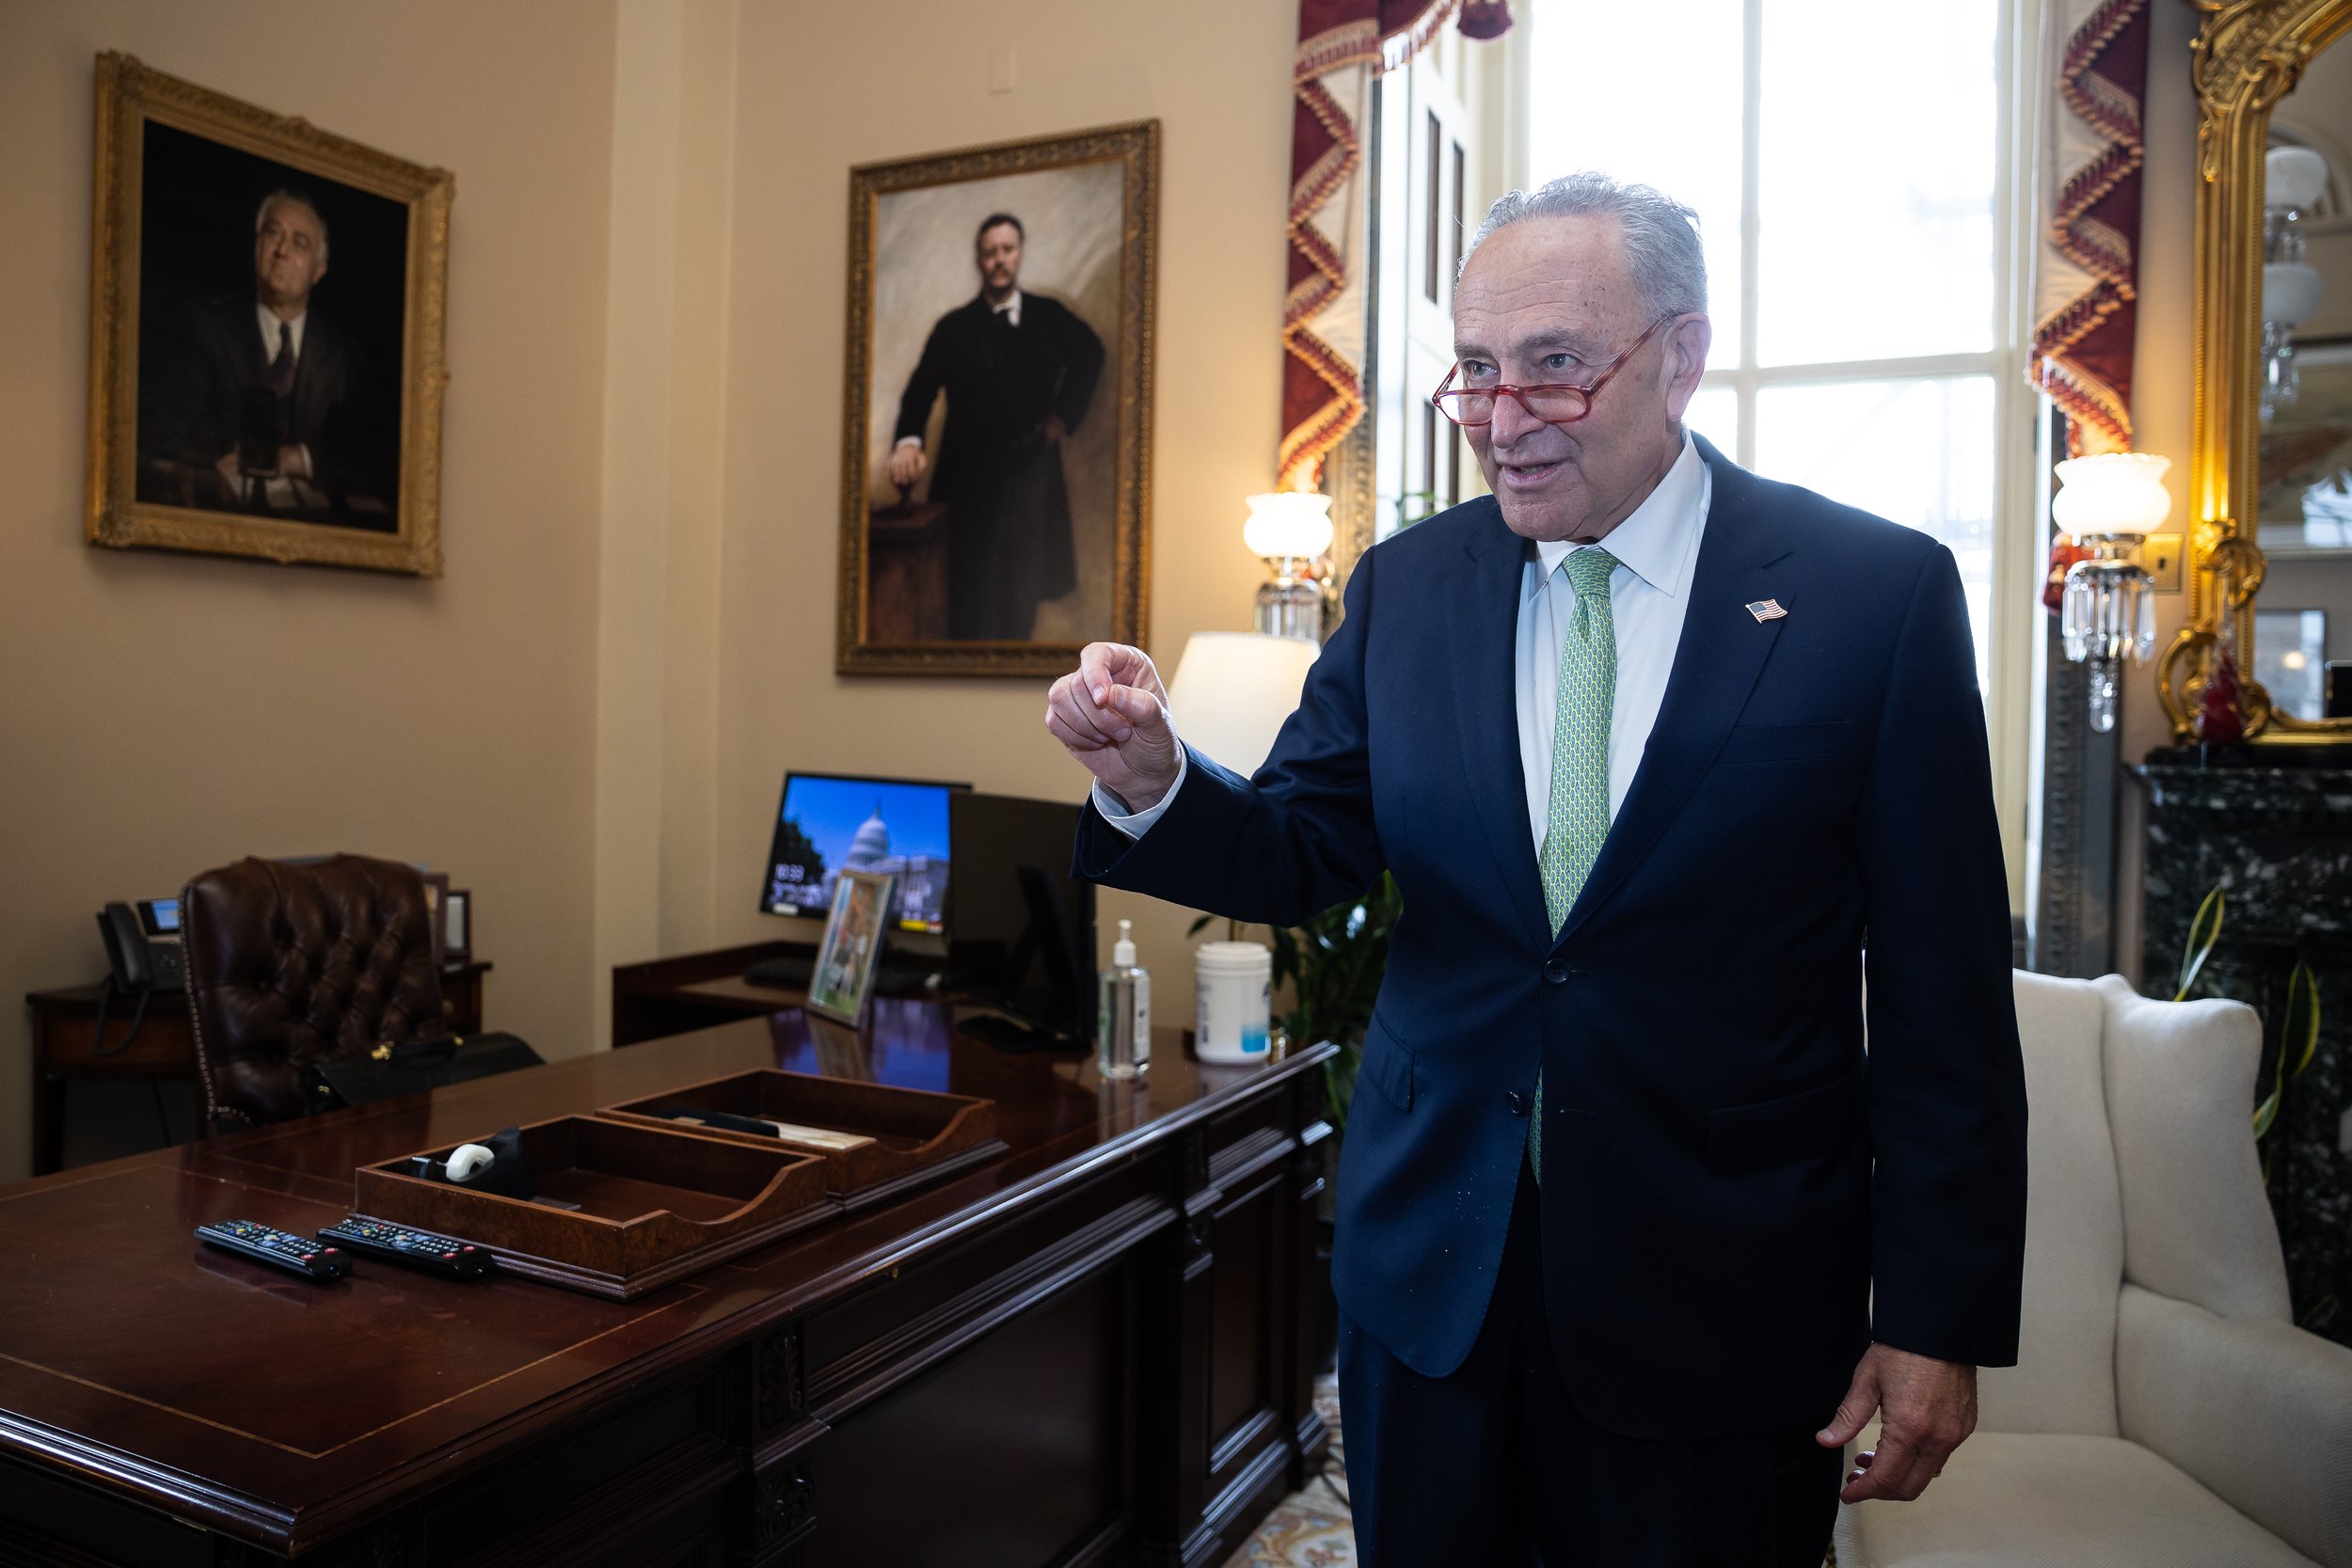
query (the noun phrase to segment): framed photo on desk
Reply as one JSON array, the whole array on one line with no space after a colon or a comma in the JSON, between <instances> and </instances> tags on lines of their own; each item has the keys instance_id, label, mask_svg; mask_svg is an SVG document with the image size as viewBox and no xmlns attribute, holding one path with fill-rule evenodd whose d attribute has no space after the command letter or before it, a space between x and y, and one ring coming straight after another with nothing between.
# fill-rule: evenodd
<instances>
[{"instance_id":1,"label":"framed photo on desk","mask_svg":"<svg viewBox=\"0 0 2352 1568\"><path fill-rule=\"evenodd\" d=\"M891 874L844 869L837 876L826 927L811 976L805 1004L810 1011L853 1025L859 1023L872 990L883 940L894 879Z\"/></svg>"}]
</instances>

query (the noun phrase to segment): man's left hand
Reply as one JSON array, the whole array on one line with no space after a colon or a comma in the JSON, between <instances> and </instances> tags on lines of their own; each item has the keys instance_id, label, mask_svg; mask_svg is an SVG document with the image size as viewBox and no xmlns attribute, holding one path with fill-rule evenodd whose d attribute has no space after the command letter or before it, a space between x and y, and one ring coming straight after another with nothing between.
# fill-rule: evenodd
<instances>
[{"instance_id":1,"label":"man's left hand","mask_svg":"<svg viewBox=\"0 0 2352 1568\"><path fill-rule=\"evenodd\" d=\"M1851 1384L1830 1424L1815 1439L1825 1448L1840 1448L1866 1426L1874 1411L1881 1414L1881 1433L1876 1449L1860 1452L1839 1497L1848 1504L1873 1497L1908 1501L1918 1497L1960 1444L1973 1432L1977 1421L1976 1368L1872 1343L1857 1366Z\"/></svg>"},{"instance_id":2,"label":"man's left hand","mask_svg":"<svg viewBox=\"0 0 2352 1568\"><path fill-rule=\"evenodd\" d=\"M1042 428L1043 436L1049 444L1060 444L1068 436L1068 427L1058 415L1048 415Z\"/></svg>"}]
</instances>

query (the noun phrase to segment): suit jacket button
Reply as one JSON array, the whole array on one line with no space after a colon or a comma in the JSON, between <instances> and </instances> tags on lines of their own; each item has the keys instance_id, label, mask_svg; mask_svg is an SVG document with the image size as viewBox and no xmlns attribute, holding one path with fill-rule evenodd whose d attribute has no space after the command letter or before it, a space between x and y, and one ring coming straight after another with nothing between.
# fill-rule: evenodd
<instances>
[{"instance_id":1,"label":"suit jacket button","mask_svg":"<svg viewBox=\"0 0 2352 1568\"><path fill-rule=\"evenodd\" d=\"M1514 1089L1506 1091L1506 1103L1512 1116L1519 1117L1527 1115L1527 1097L1520 1091Z\"/></svg>"},{"instance_id":2,"label":"suit jacket button","mask_svg":"<svg viewBox=\"0 0 2352 1568\"><path fill-rule=\"evenodd\" d=\"M1569 968L1560 959L1553 959L1547 962L1543 970L1544 979L1550 984L1557 985L1565 983L1569 975Z\"/></svg>"}]
</instances>

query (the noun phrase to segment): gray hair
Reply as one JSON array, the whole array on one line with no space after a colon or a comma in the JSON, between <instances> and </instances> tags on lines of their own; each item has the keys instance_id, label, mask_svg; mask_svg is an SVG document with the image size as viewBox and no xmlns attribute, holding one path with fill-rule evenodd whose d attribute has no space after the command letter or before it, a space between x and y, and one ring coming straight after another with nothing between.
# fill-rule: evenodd
<instances>
[{"instance_id":1,"label":"gray hair","mask_svg":"<svg viewBox=\"0 0 2352 1568\"><path fill-rule=\"evenodd\" d=\"M1644 295L1651 316L1707 311L1707 279L1698 216L1693 209L1648 185L1619 182L1601 172L1586 170L1553 179L1532 191L1511 190L1493 203L1472 237L1462 260L1463 268L1490 234L1521 221L1599 213L1616 218L1629 268Z\"/></svg>"},{"instance_id":2,"label":"gray hair","mask_svg":"<svg viewBox=\"0 0 2352 1568\"><path fill-rule=\"evenodd\" d=\"M327 221L315 201L300 191L288 187L278 187L264 196L257 208L253 230L258 237L265 226L271 210L281 203L300 204L310 212L317 222L320 233L319 258L322 264L326 261L329 242L329 230Z\"/></svg>"}]
</instances>

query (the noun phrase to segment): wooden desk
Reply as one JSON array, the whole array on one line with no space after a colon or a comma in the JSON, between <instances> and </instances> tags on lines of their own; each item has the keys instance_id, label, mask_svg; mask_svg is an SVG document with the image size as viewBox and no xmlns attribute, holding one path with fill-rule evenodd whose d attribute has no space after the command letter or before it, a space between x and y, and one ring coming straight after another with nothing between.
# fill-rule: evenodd
<instances>
[{"instance_id":1,"label":"wooden desk","mask_svg":"<svg viewBox=\"0 0 2352 1568\"><path fill-rule=\"evenodd\" d=\"M243 1568L282 1559L382 1568L471 1564L886 1568L886 1564L1215 1564L1323 1461L1328 1435L1311 1409L1303 1291L1321 1164L1321 1046L1263 1068L1225 1069L1184 1061L1168 1035L1142 1085L1106 1085L1073 1057L1009 1054L956 1036L944 1004L883 1001L865 1036L817 1032L795 1011L0 1187L0 1562ZM853 1069L885 1082L993 1097L1009 1152L999 1160L623 1305L505 1276L467 1286L362 1260L348 1282L318 1287L197 1244L192 1226L234 1215L306 1231L342 1216L356 1164L766 1065Z\"/></svg>"},{"instance_id":2,"label":"wooden desk","mask_svg":"<svg viewBox=\"0 0 2352 1568\"><path fill-rule=\"evenodd\" d=\"M123 1049L136 1001L116 998L106 1012L103 1042L98 1038L100 986L88 985L27 993L26 1002L32 1016L34 1145L33 1174L41 1175L59 1169L63 1142L66 1082L74 1079L161 1078L195 1082L199 1077L185 993L178 990L156 992L130 1049ZM482 1029L484 976L493 964L480 961L446 965L441 975L444 1012L453 1032L463 1034Z\"/></svg>"},{"instance_id":3,"label":"wooden desk","mask_svg":"<svg viewBox=\"0 0 2352 1568\"><path fill-rule=\"evenodd\" d=\"M742 974L754 962L792 953L814 958L814 944L777 940L614 967L612 973L612 1045L619 1047L800 1006L802 993L746 982Z\"/></svg>"}]
</instances>

